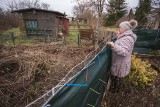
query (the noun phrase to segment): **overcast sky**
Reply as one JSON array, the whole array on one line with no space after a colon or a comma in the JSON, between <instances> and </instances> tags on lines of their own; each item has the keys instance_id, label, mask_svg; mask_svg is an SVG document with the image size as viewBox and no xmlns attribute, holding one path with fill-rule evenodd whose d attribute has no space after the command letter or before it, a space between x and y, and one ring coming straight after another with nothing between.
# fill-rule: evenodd
<instances>
[{"instance_id":1,"label":"overcast sky","mask_svg":"<svg viewBox=\"0 0 160 107\"><path fill-rule=\"evenodd\" d=\"M65 12L68 16L72 16L72 9L75 4L73 1L74 0L42 0L40 1L46 3L50 4L51 9L57 11L64 13ZM126 0L126 4L127 2L128 4L129 9L132 8L136 7L138 5L138 1L140 0ZM7 6L6 5L7 1L11 2L13 0L0 0L0 7L5 8L6 10ZM15 0L18 1L20 0Z\"/></svg>"}]
</instances>

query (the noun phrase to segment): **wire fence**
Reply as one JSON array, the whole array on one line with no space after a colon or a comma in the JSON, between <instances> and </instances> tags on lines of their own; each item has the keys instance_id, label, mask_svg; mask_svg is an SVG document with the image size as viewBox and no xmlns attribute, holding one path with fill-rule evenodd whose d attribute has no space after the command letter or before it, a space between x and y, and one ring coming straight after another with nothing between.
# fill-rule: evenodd
<instances>
[{"instance_id":1,"label":"wire fence","mask_svg":"<svg viewBox=\"0 0 160 107\"><path fill-rule=\"evenodd\" d=\"M99 44L95 49L96 50L94 50L87 55L80 63L76 65L72 68L71 69L59 83L51 89L47 91L45 91L47 92L32 102L27 105L26 106L26 107L30 107L34 106L38 104L42 104L47 101L46 97L50 96L54 96L58 91L62 89L65 84L76 76L77 74L78 75L79 72L77 72L77 71L77 68L80 67L81 69L82 70L89 66L90 65L87 65L88 62L97 55L97 53L101 51L104 47L105 46L107 46L103 43L109 41L110 41L112 37L112 33L111 31L107 37L106 35L106 38L100 43ZM74 72L76 72L78 73L72 77L70 77L70 74Z\"/></svg>"},{"instance_id":2,"label":"wire fence","mask_svg":"<svg viewBox=\"0 0 160 107\"><path fill-rule=\"evenodd\" d=\"M8 33L6 34L0 34L0 44L10 44L15 45L15 39L17 38L14 37L14 33Z\"/></svg>"},{"instance_id":3,"label":"wire fence","mask_svg":"<svg viewBox=\"0 0 160 107\"><path fill-rule=\"evenodd\" d=\"M32 44L47 43L58 42L60 44L64 44L65 40L65 38L57 36L54 40L52 36L52 39L51 36L47 35L36 37L38 36L32 36L34 37L30 38L24 34L17 35L13 32L8 32L10 33L0 33L0 44L3 45L13 45L28 44Z\"/></svg>"}]
</instances>

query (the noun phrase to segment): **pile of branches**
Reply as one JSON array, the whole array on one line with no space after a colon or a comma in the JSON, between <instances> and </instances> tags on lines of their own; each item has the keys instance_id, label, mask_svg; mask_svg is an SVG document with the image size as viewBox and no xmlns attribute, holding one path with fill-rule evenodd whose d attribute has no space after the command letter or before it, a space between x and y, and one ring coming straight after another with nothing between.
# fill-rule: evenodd
<instances>
[{"instance_id":1,"label":"pile of branches","mask_svg":"<svg viewBox=\"0 0 160 107\"><path fill-rule=\"evenodd\" d=\"M26 105L40 96L57 84L65 75L69 69L70 69L76 64L82 60L91 50L91 49L84 48L83 50L80 48L68 48L62 47L64 48L56 47L31 47L21 46L19 47L1 47L0 52L1 52L0 57L0 104L4 107L15 107L24 106Z\"/></svg>"}]
</instances>

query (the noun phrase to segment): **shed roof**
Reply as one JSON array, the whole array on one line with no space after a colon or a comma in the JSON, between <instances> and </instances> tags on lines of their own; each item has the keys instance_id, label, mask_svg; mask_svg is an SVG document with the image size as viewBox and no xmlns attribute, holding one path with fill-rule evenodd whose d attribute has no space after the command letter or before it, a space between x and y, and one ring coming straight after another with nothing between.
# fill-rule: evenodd
<instances>
[{"instance_id":1,"label":"shed roof","mask_svg":"<svg viewBox=\"0 0 160 107\"><path fill-rule=\"evenodd\" d=\"M61 16L67 16L64 12L64 14L60 12L51 10L47 10L36 8L24 8L26 9L13 10L12 13L16 12L21 13L35 10L37 11L41 11L45 12L54 13Z\"/></svg>"}]
</instances>

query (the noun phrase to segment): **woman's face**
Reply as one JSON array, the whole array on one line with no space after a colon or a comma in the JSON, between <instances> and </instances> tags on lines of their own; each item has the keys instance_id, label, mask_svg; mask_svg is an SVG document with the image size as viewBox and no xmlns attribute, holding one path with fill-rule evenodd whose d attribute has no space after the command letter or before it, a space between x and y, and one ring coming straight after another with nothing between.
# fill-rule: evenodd
<instances>
[{"instance_id":1,"label":"woman's face","mask_svg":"<svg viewBox=\"0 0 160 107\"><path fill-rule=\"evenodd\" d=\"M127 30L125 30L121 28L120 27L118 31L119 33L120 34L121 34L126 31Z\"/></svg>"}]
</instances>

